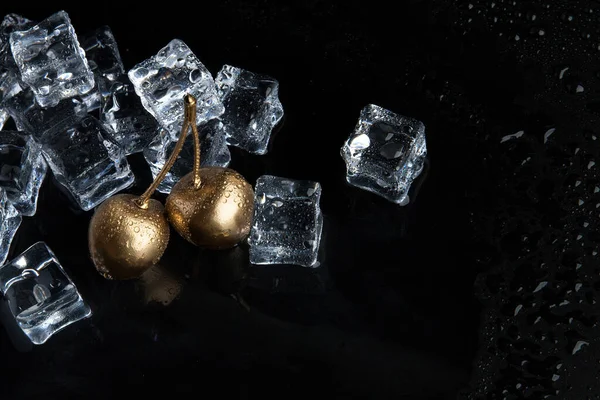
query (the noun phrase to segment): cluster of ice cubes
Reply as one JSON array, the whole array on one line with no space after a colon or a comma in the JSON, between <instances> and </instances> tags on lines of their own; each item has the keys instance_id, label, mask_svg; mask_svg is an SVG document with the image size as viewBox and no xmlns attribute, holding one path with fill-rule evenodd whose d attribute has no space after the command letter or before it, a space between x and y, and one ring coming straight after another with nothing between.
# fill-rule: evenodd
<instances>
[{"instance_id":1,"label":"cluster of ice cubes","mask_svg":"<svg viewBox=\"0 0 600 400\"><path fill-rule=\"evenodd\" d=\"M191 93L197 100L197 124L201 139L201 163L205 166L227 166L231 159L228 144L260 156L268 151L272 132L283 116L278 80L226 64L214 77L183 40L174 39L153 56L126 72L113 34L107 26L78 37L66 11L61 11L38 23L14 14L7 15L0 25L0 293L23 334L33 343L40 344L65 326L91 315L91 311L50 249L43 243L37 243L10 262L5 263L14 237L23 217L36 214L38 194L48 168L81 209L90 210L112 195L130 186L135 181L126 157L135 153L143 154L154 176L158 174L173 150L181 132L184 113L183 96ZM411 183L422 171L426 155L423 123L370 104L362 112L357 126L342 148L349 183L400 204L405 203ZM317 182L263 175L256 181L254 219L249 239L251 264L294 264L309 267L316 267L324 220L320 208L321 185ZM158 188L167 194L180 177L191 171L193 162L193 141L187 140L173 168ZM18 131L2 130L9 118L13 120Z\"/></svg>"}]
</instances>

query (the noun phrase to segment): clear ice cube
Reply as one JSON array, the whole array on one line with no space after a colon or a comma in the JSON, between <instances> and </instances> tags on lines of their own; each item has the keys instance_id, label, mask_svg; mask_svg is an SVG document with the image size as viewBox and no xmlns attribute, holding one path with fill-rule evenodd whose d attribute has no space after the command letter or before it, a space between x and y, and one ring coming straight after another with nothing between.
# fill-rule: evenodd
<instances>
[{"instance_id":1,"label":"clear ice cube","mask_svg":"<svg viewBox=\"0 0 600 400\"><path fill-rule=\"evenodd\" d=\"M21 132L7 131L0 131L0 186L6 191L8 198L19 212L25 216L33 216L36 212L39 191L47 172L47 165L43 158L40 145L29 136Z\"/></svg>"},{"instance_id":2,"label":"clear ice cube","mask_svg":"<svg viewBox=\"0 0 600 400\"><path fill-rule=\"evenodd\" d=\"M381 196L394 203L401 204L407 199L407 194L412 182L422 171L426 156L425 128L422 122L414 119L399 115L375 105L369 105L361 111L360 119L353 132L340 150L347 167L346 179L350 184Z\"/></svg>"},{"instance_id":3,"label":"clear ice cube","mask_svg":"<svg viewBox=\"0 0 600 400\"><path fill-rule=\"evenodd\" d=\"M110 81L114 81L125 73L124 67L121 58L116 41L112 32L108 26L103 26L89 35L81 37L81 46L84 50L90 68L93 73Z\"/></svg>"},{"instance_id":4,"label":"clear ice cube","mask_svg":"<svg viewBox=\"0 0 600 400\"><path fill-rule=\"evenodd\" d=\"M179 134L183 123L184 107L183 97L187 92L197 98L197 124L199 125L222 114L224 110L217 94L213 78L210 73L183 41L175 39L159 51L158 54L142 62L129 71L128 75L134 86L136 92L140 97L143 105L171 135L174 141Z\"/></svg>"},{"instance_id":5,"label":"clear ice cube","mask_svg":"<svg viewBox=\"0 0 600 400\"><path fill-rule=\"evenodd\" d=\"M141 103L140 99L135 92L132 85L126 75L122 75L112 81L104 82L110 86L106 91L107 95L103 97L103 102L100 115L103 123L110 127L110 133L113 139L119 144L126 154L131 154L143 151L157 135L158 125L156 119L145 110Z\"/></svg>"},{"instance_id":6,"label":"clear ice cube","mask_svg":"<svg viewBox=\"0 0 600 400\"><path fill-rule=\"evenodd\" d=\"M22 91L23 84L19 80L16 72L9 68L5 68L0 65L0 106L5 107L6 102L15 95Z\"/></svg>"},{"instance_id":7,"label":"clear ice cube","mask_svg":"<svg viewBox=\"0 0 600 400\"><path fill-rule=\"evenodd\" d=\"M278 97L279 84L277 80L265 75L261 75L228 65L225 65L218 74L215 81L219 96L225 108L225 112L220 118L224 123L228 144L238 147L255 154L266 154L272 130L283 116L283 109Z\"/></svg>"},{"instance_id":8,"label":"clear ice cube","mask_svg":"<svg viewBox=\"0 0 600 400\"><path fill-rule=\"evenodd\" d=\"M0 65L1 65L7 68L16 68L16 65L14 61L10 47L10 33L18 31L27 30L35 25L35 22L16 14L9 14L5 16L0 24Z\"/></svg>"},{"instance_id":9,"label":"clear ice cube","mask_svg":"<svg viewBox=\"0 0 600 400\"><path fill-rule=\"evenodd\" d=\"M0 109L0 129L1 131L8 120L9 119L9 115L7 111L1 108Z\"/></svg>"},{"instance_id":10,"label":"clear ice cube","mask_svg":"<svg viewBox=\"0 0 600 400\"><path fill-rule=\"evenodd\" d=\"M18 130L30 134L39 140L48 135L55 135L62 132L81 121L87 114L87 107L84 101L79 97L75 97L63 100L53 107L43 108L37 102L32 90L28 88L17 93L5 102L5 107L15 122Z\"/></svg>"},{"instance_id":11,"label":"clear ice cube","mask_svg":"<svg viewBox=\"0 0 600 400\"><path fill-rule=\"evenodd\" d=\"M201 142L201 166L214 166L227 167L231 159L230 153L225 140L222 123L218 120L212 120L198 127L199 134ZM166 130L160 130L160 132L148 147L144 151L144 157L149 165L154 178L156 177L170 156L175 146L176 142ZM192 171L194 158L193 139L189 133L187 138L175 164L158 187L158 191L164 193L170 193L172 188L178 181L182 177Z\"/></svg>"},{"instance_id":12,"label":"clear ice cube","mask_svg":"<svg viewBox=\"0 0 600 400\"><path fill-rule=\"evenodd\" d=\"M124 68L116 42L112 32L108 26L103 26L87 36L82 36L80 40L81 46L84 50L90 69L94 75L95 85L91 92L82 97L86 103L89 111L95 110L101 108L102 99L106 96L110 95L109 90L112 83L121 77L125 72Z\"/></svg>"},{"instance_id":13,"label":"clear ice cube","mask_svg":"<svg viewBox=\"0 0 600 400\"><path fill-rule=\"evenodd\" d=\"M39 104L43 107L49 107L57 105L61 100L87 93L95 86L94 78L86 60L84 51L80 46L74 29L66 12L59 11L28 30L12 32L10 36L10 43L13 56L21 74L21 80L31 87Z\"/></svg>"},{"instance_id":14,"label":"clear ice cube","mask_svg":"<svg viewBox=\"0 0 600 400\"><path fill-rule=\"evenodd\" d=\"M22 221L22 216L20 214L9 200L6 191L0 186L0 265L4 264L6 260L13 239Z\"/></svg>"},{"instance_id":15,"label":"clear ice cube","mask_svg":"<svg viewBox=\"0 0 600 400\"><path fill-rule=\"evenodd\" d=\"M37 242L20 255L0 268L0 291L3 295L6 302L19 327L32 343L37 345L45 343L51 336L73 323L92 315L90 307L85 303L74 284L62 267L56 257L44 242Z\"/></svg>"},{"instance_id":16,"label":"clear ice cube","mask_svg":"<svg viewBox=\"0 0 600 400\"><path fill-rule=\"evenodd\" d=\"M255 188L255 203L254 218L248 242L250 246L250 262L254 264L292 264L310 267L316 264L323 223L323 219L320 207L321 186L318 182L295 180L267 175L258 178Z\"/></svg>"},{"instance_id":17,"label":"clear ice cube","mask_svg":"<svg viewBox=\"0 0 600 400\"><path fill-rule=\"evenodd\" d=\"M110 140L108 131L95 117L88 116L75 126L52 135L45 135L41 144L45 158L58 182L64 186L83 210L90 210L115 193L133 184L134 178L123 152L118 145Z\"/></svg>"}]
</instances>

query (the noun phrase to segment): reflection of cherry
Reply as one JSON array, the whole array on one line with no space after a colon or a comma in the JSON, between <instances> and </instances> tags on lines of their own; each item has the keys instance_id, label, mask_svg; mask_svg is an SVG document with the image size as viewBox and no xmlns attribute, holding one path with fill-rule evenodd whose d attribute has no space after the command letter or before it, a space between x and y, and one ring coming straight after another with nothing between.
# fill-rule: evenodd
<instances>
[{"instance_id":1,"label":"reflection of cherry","mask_svg":"<svg viewBox=\"0 0 600 400\"><path fill-rule=\"evenodd\" d=\"M159 264L152 267L143 274L140 278L144 293L144 302L147 304L153 302L157 302L167 306L178 296L182 289L182 279L176 276Z\"/></svg>"}]
</instances>

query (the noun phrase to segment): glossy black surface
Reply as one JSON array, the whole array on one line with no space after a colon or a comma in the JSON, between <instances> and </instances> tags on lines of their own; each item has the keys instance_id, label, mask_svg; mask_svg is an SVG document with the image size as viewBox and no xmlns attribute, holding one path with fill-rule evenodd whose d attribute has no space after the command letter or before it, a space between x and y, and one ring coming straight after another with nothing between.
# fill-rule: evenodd
<instances>
[{"instance_id":1,"label":"glossy black surface","mask_svg":"<svg viewBox=\"0 0 600 400\"><path fill-rule=\"evenodd\" d=\"M322 182L325 225L318 270L289 267L248 267L246 246L223 252L199 251L174 234L161 266L168 276L166 294L147 281L109 282L97 275L87 255L86 229L91 214L74 211L50 177L43 185L38 216L25 219L11 252L14 256L39 239L48 242L94 311L92 319L67 328L44 345L27 352L17 352L5 332L0 330L1 398L77 396L106 397L114 393L144 396L160 393L204 395L215 388L220 395L244 398L273 394L289 399L318 395L342 398L456 398L458 392L473 398L582 398L595 393L597 362L594 357L598 261L598 166L589 163L598 159L598 96L600 88L599 6L594 2L574 2L569 8L557 2L514 3L411 1L385 6L372 2L335 4L312 0L293 6L262 1L251 4L229 1L198 3L198 12L186 11L183 3L141 8L97 3L93 11L66 7L77 31L84 34L106 23L112 28L127 69L152 55L173 38L182 38L214 74L226 63L277 77L286 117L266 156L253 156L232 148L232 165L252 183L263 173ZM356 122L361 108L370 102L424 121L430 159L405 208L344 184L345 167L338 151ZM20 13L32 19L43 19L60 6L31 9L14 1L0 10ZM150 174L141 155L130 158L138 179L130 192L141 193L150 181ZM586 341L580 353L572 354L577 342ZM549 290L533 292L544 280ZM522 129L523 136L502 141Z\"/></svg>"}]
</instances>

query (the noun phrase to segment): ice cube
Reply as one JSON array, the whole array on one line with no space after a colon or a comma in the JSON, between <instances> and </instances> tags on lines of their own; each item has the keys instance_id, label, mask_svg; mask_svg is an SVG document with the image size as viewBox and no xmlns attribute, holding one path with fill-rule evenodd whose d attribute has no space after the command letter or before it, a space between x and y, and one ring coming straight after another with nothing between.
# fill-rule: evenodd
<instances>
[{"instance_id":1,"label":"ice cube","mask_svg":"<svg viewBox=\"0 0 600 400\"><path fill-rule=\"evenodd\" d=\"M318 182L290 179L267 175L258 178L255 188L255 201L254 218L248 242L250 246L250 262L254 264L294 264L308 267L315 266L321 237L323 221L320 205L321 187Z\"/></svg>"},{"instance_id":2,"label":"ice cube","mask_svg":"<svg viewBox=\"0 0 600 400\"><path fill-rule=\"evenodd\" d=\"M217 120L212 120L198 127L201 143L201 166L214 166L227 167L231 159L230 153L225 140L222 123ZM152 171L153 177L156 177L173 151L176 143L168 132L163 128L153 141L144 151L144 156ZM158 191L164 193L170 193L171 189L180 178L192 171L194 158L193 139L190 132L187 138L177 160L172 168L158 187Z\"/></svg>"},{"instance_id":3,"label":"ice cube","mask_svg":"<svg viewBox=\"0 0 600 400\"><path fill-rule=\"evenodd\" d=\"M44 242L37 242L20 255L0 268L0 291L3 295L6 302L19 327L32 343L37 345L45 343L51 336L71 324L88 317L92 314L90 307L85 303L74 284L60 264L57 258Z\"/></svg>"},{"instance_id":4,"label":"ice cube","mask_svg":"<svg viewBox=\"0 0 600 400\"><path fill-rule=\"evenodd\" d=\"M23 84L19 80L16 72L10 69L5 68L0 65L0 106L5 107L6 102L15 95L22 91Z\"/></svg>"},{"instance_id":5,"label":"ice cube","mask_svg":"<svg viewBox=\"0 0 600 400\"><path fill-rule=\"evenodd\" d=\"M112 32L108 26L103 26L89 35L83 36L81 40L81 45L85 52L89 67L96 77L102 77L110 81L114 81L125 73L124 67L120 55L116 41Z\"/></svg>"},{"instance_id":6,"label":"ice cube","mask_svg":"<svg viewBox=\"0 0 600 400\"><path fill-rule=\"evenodd\" d=\"M5 263L12 241L22 221L22 217L20 214L9 200L6 191L0 186L0 265Z\"/></svg>"},{"instance_id":7,"label":"ice cube","mask_svg":"<svg viewBox=\"0 0 600 400\"><path fill-rule=\"evenodd\" d=\"M197 125L222 115L224 108L217 94L213 78L207 69L181 40L174 39L154 56L137 65L127 73L134 86L136 92L140 97L143 105L171 135L173 140L178 136L183 123L184 107L183 97L187 92L197 98Z\"/></svg>"},{"instance_id":8,"label":"ice cube","mask_svg":"<svg viewBox=\"0 0 600 400\"><path fill-rule=\"evenodd\" d=\"M101 119L110 129L110 133L113 138L127 154L131 154L143 151L157 135L158 127L156 119L145 110L140 101L126 75L122 75L112 81L104 82L110 86L105 92L109 95L104 97L101 112Z\"/></svg>"},{"instance_id":9,"label":"ice cube","mask_svg":"<svg viewBox=\"0 0 600 400\"><path fill-rule=\"evenodd\" d=\"M47 167L42 154L40 145L34 141L32 137L21 132L7 131L0 131L0 185L6 192L8 198L21 214L27 216L33 216L36 212L39 190L46 175Z\"/></svg>"},{"instance_id":10,"label":"ice cube","mask_svg":"<svg viewBox=\"0 0 600 400\"><path fill-rule=\"evenodd\" d=\"M18 69L13 58L9 42L9 37L12 32L30 28L35 24L31 21L15 14L8 14L0 24L0 111L0 129L2 124L3 118L7 118L8 111L4 107L5 101L21 91L24 84L19 80Z\"/></svg>"},{"instance_id":11,"label":"ice cube","mask_svg":"<svg viewBox=\"0 0 600 400\"><path fill-rule=\"evenodd\" d=\"M101 107L102 99L106 96L110 95L109 90L112 83L122 76L125 72L118 48L112 32L107 25L98 29L92 33L81 37L81 46L84 50L90 69L94 75L95 85L91 92L83 96L89 111L95 110Z\"/></svg>"},{"instance_id":12,"label":"ice cube","mask_svg":"<svg viewBox=\"0 0 600 400\"><path fill-rule=\"evenodd\" d=\"M225 108L225 112L220 118L224 123L228 144L238 147L255 154L266 154L271 133L273 129L283 116L283 109L278 97L278 91L279 85L278 81L265 75L261 75L228 65L225 65L218 74L215 82L217 86L219 96Z\"/></svg>"},{"instance_id":13,"label":"ice cube","mask_svg":"<svg viewBox=\"0 0 600 400\"><path fill-rule=\"evenodd\" d=\"M39 104L43 107L49 107L57 105L61 100L87 93L95 86L94 78L86 60L84 51L80 46L67 12L60 11L26 31L11 32L10 43L13 56L21 74L21 80L31 87Z\"/></svg>"},{"instance_id":14,"label":"ice cube","mask_svg":"<svg viewBox=\"0 0 600 400\"><path fill-rule=\"evenodd\" d=\"M1 131L8 120L9 119L9 115L7 111L1 108L0 109L0 129Z\"/></svg>"},{"instance_id":15,"label":"ice cube","mask_svg":"<svg viewBox=\"0 0 600 400\"><path fill-rule=\"evenodd\" d=\"M81 121L87 114L87 107L84 101L79 97L75 97L63 100L54 107L44 108L39 105L36 100L33 91L28 88L17 93L5 102L5 106L19 130L30 134L39 140L48 135L53 135L62 132Z\"/></svg>"},{"instance_id":16,"label":"ice cube","mask_svg":"<svg viewBox=\"0 0 600 400\"><path fill-rule=\"evenodd\" d=\"M11 52L9 39L12 32L26 30L34 26L35 22L16 14L9 14L5 16L0 24L0 65L9 68L17 68Z\"/></svg>"},{"instance_id":17,"label":"ice cube","mask_svg":"<svg viewBox=\"0 0 600 400\"><path fill-rule=\"evenodd\" d=\"M44 136L41 143L45 158L58 182L64 186L83 210L90 210L115 193L133 184L134 178L123 152L117 144L108 139L109 135L105 127L94 117L88 116L75 126L64 131Z\"/></svg>"},{"instance_id":18,"label":"ice cube","mask_svg":"<svg viewBox=\"0 0 600 400\"><path fill-rule=\"evenodd\" d=\"M353 132L343 146L341 152L347 168L346 178L349 183L355 186L379 195L392 202L400 204L406 200L408 191L412 182L422 171L426 155L425 128L422 122L392 112L375 105L369 105L361 111L360 119Z\"/></svg>"}]
</instances>

